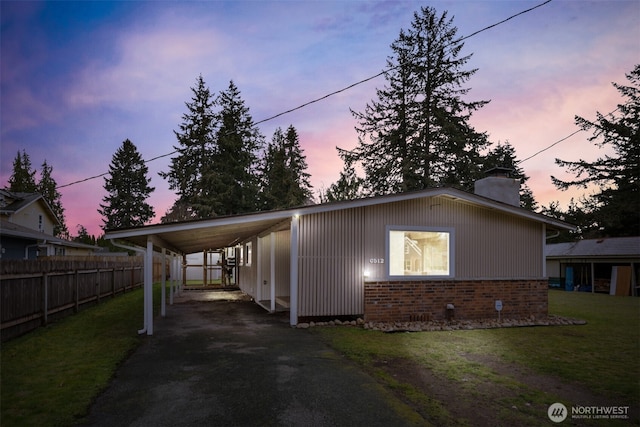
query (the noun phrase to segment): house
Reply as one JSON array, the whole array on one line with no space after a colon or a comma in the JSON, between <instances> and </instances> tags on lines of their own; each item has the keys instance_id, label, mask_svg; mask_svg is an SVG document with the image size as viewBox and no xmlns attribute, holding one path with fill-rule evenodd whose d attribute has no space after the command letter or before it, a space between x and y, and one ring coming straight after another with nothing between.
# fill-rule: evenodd
<instances>
[{"instance_id":1,"label":"house","mask_svg":"<svg viewBox=\"0 0 640 427\"><path fill-rule=\"evenodd\" d=\"M0 259L34 259L38 257L60 255L88 255L100 249L98 247L70 241L53 236L54 228L59 222L49 205L41 195L36 193L18 193L0 190Z\"/></svg>"},{"instance_id":2,"label":"house","mask_svg":"<svg viewBox=\"0 0 640 427\"><path fill-rule=\"evenodd\" d=\"M209 249L222 249L236 265L236 282L241 289L269 311L289 309L291 325L312 318L351 316L363 316L366 321L398 321L444 319L450 306L458 319L497 318L496 302L501 301L502 317L542 317L547 315L547 279L545 259L545 241L548 233L574 229L570 224L520 208L517 204L519 182L505 176L489 176L477 182L475 194L444 187L413 192L249 214L109 231L104 237L145 248L147 261L153 251L161 251L173 259L171 277L179 277L181 255ZM152 304L145 300L145 331L152 333ZM150 280L145 291L151 296Z\"/></svg>"},{"instance_id":3,"label":"house","mask_svg":"<svg viewBox=\"0 0 640 427\"><path fill-rule=\"evenodd\" d=\"M574 290L615 294L620 295L638 295L638 279L640 272L640 236L630 237L588 239L565 243L549 244L546 248L546 257L547 271L552 285L563 287L567 290Z\"/></svg>"}]
</instances>

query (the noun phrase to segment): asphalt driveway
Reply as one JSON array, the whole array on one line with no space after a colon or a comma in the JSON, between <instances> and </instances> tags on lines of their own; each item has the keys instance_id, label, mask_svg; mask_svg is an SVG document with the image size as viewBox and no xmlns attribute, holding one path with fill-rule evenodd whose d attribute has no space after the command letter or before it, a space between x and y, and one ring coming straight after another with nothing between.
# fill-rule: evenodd
<instances>
[{"instance_id":1,"label":"asphalt driveway","mask_svg":"<svg viewBox=\"0 0 640 427\"><path fill-rule=\"evenodd\" d=\"M211 292L184 291L173 306L167 306L167 317L155 317L154 332L118 370L110 386L95 402L84 425L91 426L399 426L408 425L390 406L388 397L374 380L321 342L310 331L290 328L287 315L271 315L250 301L243 300L238 292L215 291Z\"/></svg>"}]
</instances>

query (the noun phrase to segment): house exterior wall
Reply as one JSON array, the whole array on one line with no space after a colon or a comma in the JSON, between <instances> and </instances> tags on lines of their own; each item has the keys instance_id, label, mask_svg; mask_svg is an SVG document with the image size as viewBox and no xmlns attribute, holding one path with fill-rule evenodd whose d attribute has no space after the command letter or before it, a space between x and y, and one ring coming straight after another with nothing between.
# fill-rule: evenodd
<instances>
[{"instance_id":1,"label":"house exterior wall","mask_svg":"<svg viewBox=\"0 0 640 427\"><path fill-rule=\"evenodd\" d=\"M8 220L11 222L33 230L44 232L46 234L53 235L54 228L54 224L51 218L43 208L40 203L32 203L10 216ZM40 215L42 218L42 229L40 229Z\"/></svg>"},{"instance_id":2,"label":"house exterior wall","mask_svg":"<svg viewBox=\"0 0 640 427\"><path fill-rule=\"evenodd\" d=\"M538 318L545 317L548 312L548 285L546 280L523 280L455 280L399 282L365 282L365 321L379 322L443 320L447 318L447 304L453 304L453 317L459 319L489 319L498 317L495 302L499 299L502 303L501 318L506 319Z\"/></svg>"},{"instance_id":3,"label":"house exterior wall","mask_svg":"<svg viewBox=\"0 0 640 427\"><path fill-rule=\"evenodd\" d=\"M276 297L288 297L290 293L290 231L286 230L269 234L261 238L255 238L251 240L252 250L252 259L249 266L246 261L246 241L242 248L245 252L245 258L243 265L239 266L239 285L241 290L257 300L269 300L271 293L271 239L274 238L274 272Z\"/></svg>"},{"instance_id":4,"label":"house exterior wall","mask_svg":"<svg viewBox=\"0 0 640 427\"><path fill-rule=\"evenodd\" d=\"M454 238L453 275L448 281L407 278L397 283L411 283L424 289L419 297L429 298L427 291L451 283L461 281L481 286L489 293L485 297L492 301L501 298L500 286L489 285L493 283L508 284L517 279L529 287L544 277L543 254L543 226L539 223L461 202L445 196L438 196L302 216L300 220L298 269L299 273L298 315L302 317L366 314L372 307L365 304L365 299L371 297L365 289L365 282L389 283L386 235L388 226L427 227L452 229ZM531 292L515 287L510 292L517 293L521 291L521 298L529 298ZM455 292L446 299L452 299L459 288L444 286L444 290ZM543 303L538 304L546 315L546 292ZM469 309L472 316L482 311Z\"/></svg>"}]
</instances>

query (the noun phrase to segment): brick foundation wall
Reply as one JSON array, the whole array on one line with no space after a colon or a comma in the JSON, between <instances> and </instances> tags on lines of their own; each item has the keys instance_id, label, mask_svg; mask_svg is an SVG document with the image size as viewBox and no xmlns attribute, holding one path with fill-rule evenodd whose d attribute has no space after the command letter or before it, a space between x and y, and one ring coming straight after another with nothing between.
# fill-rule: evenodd
<instances>
[{"instance_id":1,"label":"brick foundation wall","mask_svg":"<svg viewBox=\"0 0 640 427\"><path fill-rule=\"evenodd\" d=\"M365 321L380 322L443 320L447 318L447 304L453 304L455 308L454 315L457 320L484 319L497 317L494 301L501 300L503 304L501 318L520 319L532 316L537 318L546 317L548 313L548 284L546 280L524 280L465 280L366 282L364 291L365 305Z\"/></svg>"}]
</instances>

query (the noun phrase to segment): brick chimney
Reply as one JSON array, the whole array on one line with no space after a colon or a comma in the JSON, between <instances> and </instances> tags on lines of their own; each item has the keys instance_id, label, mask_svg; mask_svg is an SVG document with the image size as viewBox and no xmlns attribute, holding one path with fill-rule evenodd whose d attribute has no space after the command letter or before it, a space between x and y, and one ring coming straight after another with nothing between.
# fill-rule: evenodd
<instances>
[{"instance_id":1,"label":"brick chimney","mask_svg":"<svg viewBox=\"0 0 640 427\"><path fill-rule=\"evenodd\" d=\"M515 206L520 206L520 180L516 179L510 178L511 169L500 167L496 167L485 171L486 177L482 179L478 180L474 183L474 190L475 194L492 199L497 201Z\"/></svg>"}]
</instances>

